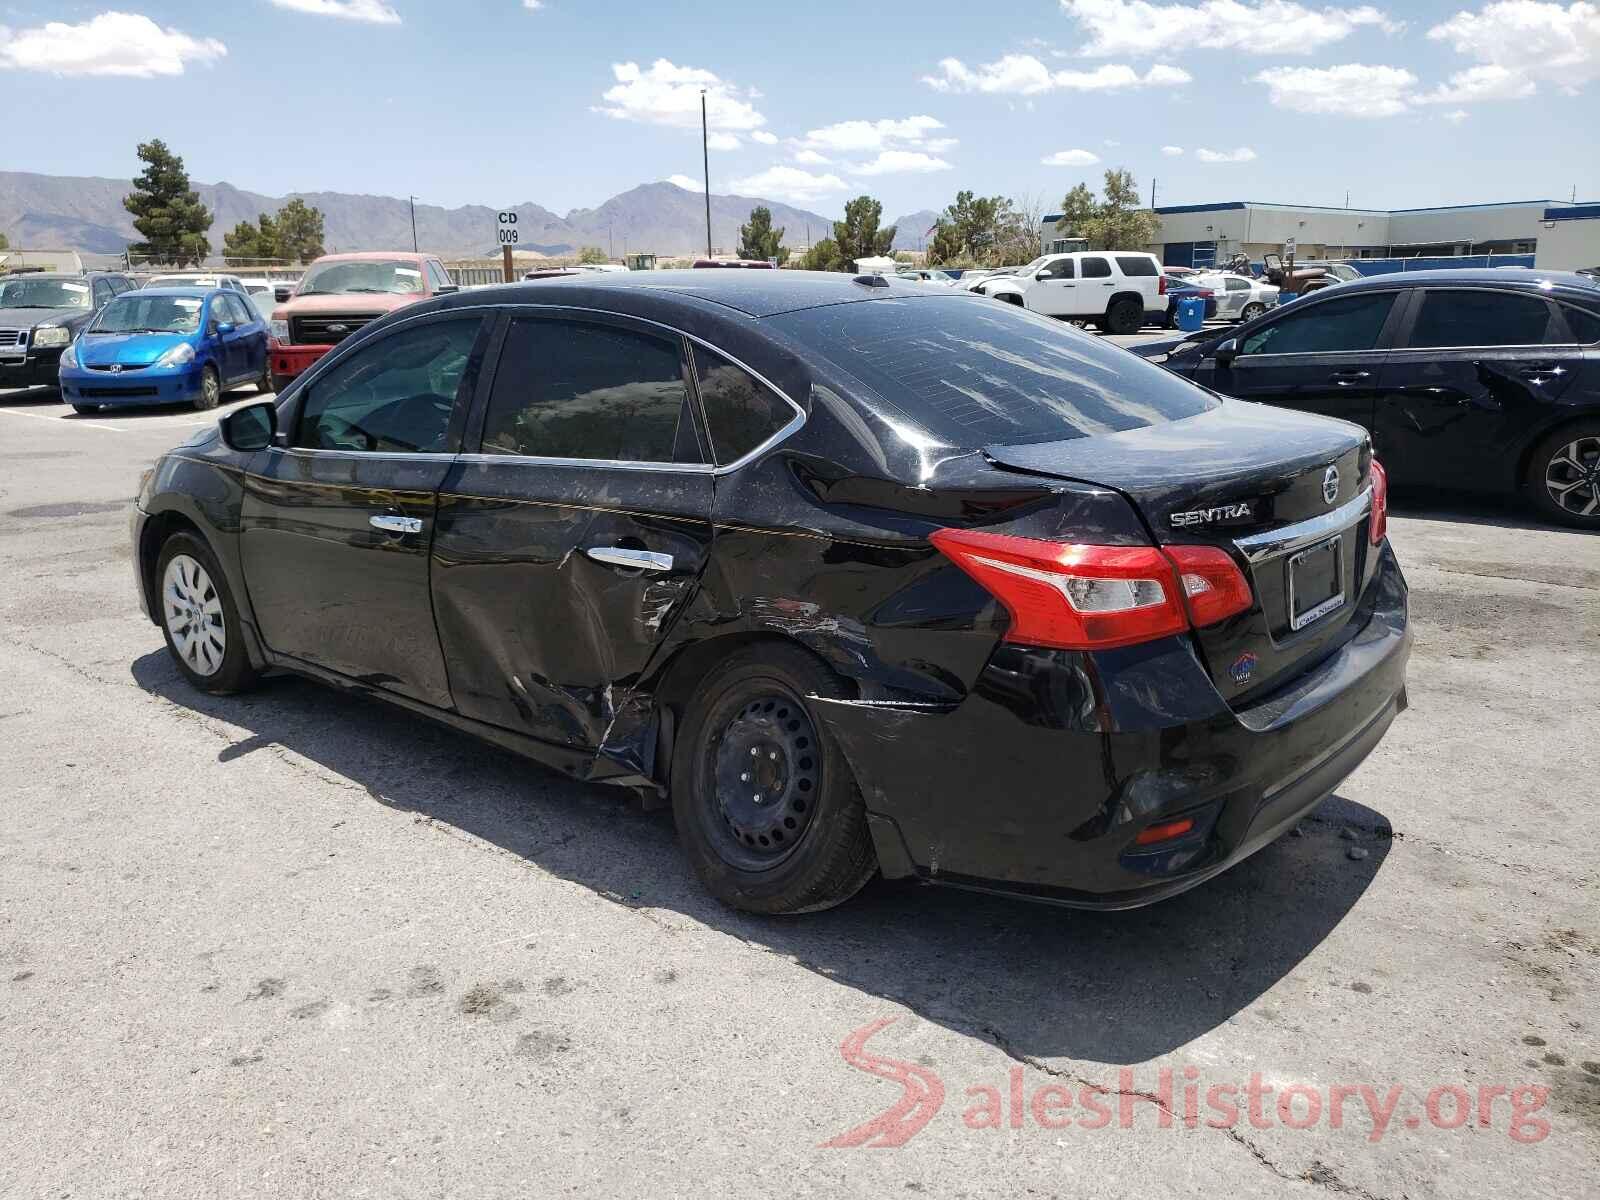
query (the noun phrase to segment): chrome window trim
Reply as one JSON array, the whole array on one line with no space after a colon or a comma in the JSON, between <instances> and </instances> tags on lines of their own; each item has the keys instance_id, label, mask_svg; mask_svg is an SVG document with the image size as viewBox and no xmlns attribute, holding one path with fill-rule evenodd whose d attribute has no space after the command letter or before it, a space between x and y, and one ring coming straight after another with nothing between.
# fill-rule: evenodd
<instances>
[{"instance_id":1,"label":"chrome window trim","mask_svg":"<svg viewBox=\"0 0 1600 1200\"><path fill-rule=\"evenodd\" d=\"M1372 505L1372 493L1369 487L1340 507L1313 518L1274 530L1237 538L1234 543L1252 567L1283 554L1301 550L1348 530L1368 514Z\"/></svg>"},{"instance_id":2,"label":"chrome window trim","mask_svg":"<svg viewBox=\"0 0 1600 1200\"><path fill-rule=\"evenodd\" d=\"M454 460L462 456L446 452L360 451L297 447L282 447L274 445L266 448L286 455L310 458L335 459L349 459L361 461L375 461L393 459L405 461L438 460Z\"/></svg>"},{"instance_id":3,"label":"chrome window trim","mask_svg":"<svg viewBox=\"0 0 1600 1200\"><path fill-rule=\"evenodd\" d=\"M473 452L456 456L461 463L471 465L504 464L580 468L616 469L699 474L715 474L719 469L711 464L697 463L659 463L628 460L585 459Z\"/></svg>"}]
</instances>

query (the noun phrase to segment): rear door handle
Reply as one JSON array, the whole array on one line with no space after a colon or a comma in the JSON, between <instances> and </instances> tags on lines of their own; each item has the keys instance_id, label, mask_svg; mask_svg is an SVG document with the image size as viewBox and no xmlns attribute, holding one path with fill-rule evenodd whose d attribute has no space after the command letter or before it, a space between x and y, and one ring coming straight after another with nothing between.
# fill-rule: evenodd
<instances>
[{"instance_id":1,"label":"rear door handle","mask_svg":"<svg viewBox=\"0 0 1600 1200\"><path fill-rule=\"evenodd\" d=\"M598 546L589 548L584 552L595 561L616 566L656 572L671 571L675 559L669 554L618 546Z\"/></svg>"},{"instance_id":2,"label":"rear door handle","mask_svg":"<svg viewBox=\"0 0 1600 1200\"><path fill-rule=\"evenodd\" d=\"M1330 379L1338 386L1345 387L1353 385L1371 377L1371 373L1363 370L1343 370L1332 373Z\"/></svg>"},{"instance_id":3,"label":"rear door handle","mask_svg":"<svg viewBox=\"0 0 1600 1200\"><path fill-rule=\"evenodd\" d=\"M411 534L420 533L423 528L423 521L419 518L382 514L370 516L369 523L371 527L393 534Z\"/></svg>"}]
</instances>

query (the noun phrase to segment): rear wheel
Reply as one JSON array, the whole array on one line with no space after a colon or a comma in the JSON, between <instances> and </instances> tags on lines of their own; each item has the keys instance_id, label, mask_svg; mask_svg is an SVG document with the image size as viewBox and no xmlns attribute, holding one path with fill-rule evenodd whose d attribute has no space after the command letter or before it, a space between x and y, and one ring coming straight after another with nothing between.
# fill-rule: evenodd
<instances>
[{"instance_id":1,"label":"rear wheel","mask_svg":"<svg viewBox=\"0 0 1600 1200\"><path fill-rule=\"evenodd\" d=\"M1253 320L1261 315L1266 311L1265 305L1258 302L1253 302L1246 305L1241 312L1240 316L1241 322L1248 322Z\"/></svg>"},{"instance_id":2,"label":"rear wheel","mask_svg":"<svg viewBox=\"0 0 1600 1200\"><path fill-rule=\"evenodd\" d=\"M159 617L169 652L188 681L202 691L224 694L247 689L259 678L245 651L237 610L220 566L207 545L192 533L176 533L162 547L155 570Z\"/></svg>"},{"instance_id":3,"label":"rear wheel","mask_svg":"<svg viewBox=\"0 0 1600 1200\"><path fill-rule=\"evenodd\" d=\"M1137 333L1143 324L1144 310L1141 302L1130 298L1122 298L1113 302L1107 312L1104 322L1104 327L1108 333L1122 335Z\"/></svg>"},{"instance_id":4,"label":"rear wheel","mask_svg":"<svg viewBox=\"0 0 1600 1200\"><path fill-rule=\"evenodd\" d=\"M75 412L81 415L85 415L97 412L100 406L92 404L74 403L72 406Z\"/></svg>"},{"instance_id":5,"label":"rear wheel","mask_svg":"<svg viewBox=\"0 0 1600 1200\"><path fill-rule=\"evenodd\" d=\"M1600 529L1600 421L1587 421L1558 430L1539 443L1529 460L1526 484L1536 505L1551 519L1583 528Z\"/></svg>"},{"instance_id":6,"label":"rear wheel","mask_svg":"<svg viewBox=\"0 0 1600 1200\"><path fill-rule=\"evenodd\" d=\"M852 897L877 869L862 800L841 752L804 697L849 698L838 678L805 651L785 646L764 646L737 653L718 666L698 687L674 753L671 791L679 838L701 881L720 901L738 909L767 914L801 913L832 907Z\"/></svg>"},{"instance_id":7,"label":"rear wheel","mask_svg":"<svg viewBox=\"0 0 1600 1200\"><path fill-rule=\"evenodd\" d=\"M214 409L218 406L221 394L220 376L214 366L208 365L203 369L200 390L193 403L195 410L204 411Z\"/></svg>"}]
</instances>

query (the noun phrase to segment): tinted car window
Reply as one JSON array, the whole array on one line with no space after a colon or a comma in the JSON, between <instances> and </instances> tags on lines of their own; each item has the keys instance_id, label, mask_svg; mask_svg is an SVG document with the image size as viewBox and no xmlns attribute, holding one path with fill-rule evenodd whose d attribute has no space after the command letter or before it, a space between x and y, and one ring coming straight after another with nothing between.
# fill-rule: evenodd
<instances>
[{"instance_id":1,"label":"tinted car window","mask_svg":"<svg viewBox=\"0 0 1600 1200\"><path fill-rule=\"evenodd\" d=\"M1408 340L1411 347L1506 346L1541 344L1545 341L1550 322L1550 310L1544 299L1491 291L1432 290L1423 292L1421 309Z\"/></svg>"},{"instance_id":2,"label":"tinted car window","mask_svg":"<svg viewBox=\"0 0 1600 1200\"><path fill-rule=\"evenodd\" d=\"M1116 261L1123 274L1132 277L1155 277L1158 273L1158 268L1154 260L1150 257L1134 255L1117 256Z\"/></svg>"},{"instance_id":3,"label":"tinted car window","mask_svg":"<svg viewBox=\"0 0 1600 1200\"><path fill-rule=\"evenodd\" d=\"M1313 353L1369 350L1375 347L1397 293L1384 292L1357 295L1310 305L1297 310L1246 338L1241 350L1243 354Z\"/></svg>"},{"instance_id":4,"label":"tinted car window","mask_svg":"<svg viewBox=\"0 0 1600 1200\"><path fill-rule=\"evenodd\" d=\"M614 326L535 318L518 318L508 330L487 410L482 452L557 458L672 463L679 422L686 406L687 391L679 342Z\"/></svg>"},{"instance_id":5,"label":"tinted car window","mask_svg":"<svg viewBox=\"0 0 1600 1200\"><path fill-rule=\"evenodd\" d=\"M1592 312L1564 305L1563 310L1573 340L1581 344L1591 344L1600 341L1600 316Z\"/></svg>"},{"instance_id":6,"label":"tinted car window","mask_svg":"<svg viewBox=\"0 0 1600 1200\"><path fill-rule=\"evenodd\" d=\"M466 317L415 326L363 345L311 383L299 420L295 445L315 449L396 453L447 451L450 419L480 325L479 317Z\"/></svg>"},{"instance_id":7,"label":"tinted car window","mask_svg":"<svg viewBox=\"0 0 1600 1200\"><path fill-rule=\"evenodd\" d=\"M1210 410L1216 402L1198 387L1140 358L1017 307L955 297L888 299L799 310L768 319L818 358L835 363L902 410L908 420L953 447L968 448L1069 439L1157 425Z\"/></svg>"},{"instance_id":8,"label":"tinted car window","mask_svg":"<svg viewBox=\"0 0 1600 1200\"><path fill-rule=\"evenodd\" d=\"M743 368L700 346L695 346L693 355L702 401L717 463L726 464L738 460L786 427L797 415L792 407Z\"/></svg>"},{"instance_id":9,"label":"tinted car window","mask_svg":"<svg viewBox=\"0 0 1600 1200\"><path fill-rule=\"evenodd\" d=\"M1109 263L1105 258L1093 257L1087 257L1081 260L1083 278L1099 278L1108 277L1112 274Z\"/></svg>"}]
</instances>

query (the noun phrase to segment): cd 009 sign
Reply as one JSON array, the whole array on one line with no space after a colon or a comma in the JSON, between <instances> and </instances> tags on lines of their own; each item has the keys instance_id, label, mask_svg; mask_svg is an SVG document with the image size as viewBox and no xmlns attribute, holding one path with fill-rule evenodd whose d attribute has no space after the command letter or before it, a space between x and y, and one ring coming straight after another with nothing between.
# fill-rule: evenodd
<instances>
[{"instance_id":1,"label":"cd 009 sign","mask_svg":"<svg viewBox=\"0 0 1600 1200\"><path fill-rule=\"evenodd\" d=\"M517 214L511 211L502 211L497 214L497 231L499 244L503 246L514 246L518 245Z\"/></svg>"}]
</instances>

